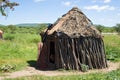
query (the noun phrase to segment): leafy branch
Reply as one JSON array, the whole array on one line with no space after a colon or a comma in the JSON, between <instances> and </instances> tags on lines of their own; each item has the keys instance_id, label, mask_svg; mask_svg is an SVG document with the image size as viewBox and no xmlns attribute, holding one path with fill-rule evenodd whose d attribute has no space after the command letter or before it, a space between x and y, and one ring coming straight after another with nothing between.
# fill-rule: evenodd
<instances>
[{"instance_id":1,"label":"leafy branch","mask_svg":"<svg viewBox=\"0 0 120 80\"><path fill-rule=\"evenodd\" d=\"M6 16L5 8L6 9L7 8L11 8L9 9L14 10L14 6L18 6L19 4L15 2L11 2L8 0L0 0L0 14L1 12L2 16Z\"/></svg>"}]
</instances>

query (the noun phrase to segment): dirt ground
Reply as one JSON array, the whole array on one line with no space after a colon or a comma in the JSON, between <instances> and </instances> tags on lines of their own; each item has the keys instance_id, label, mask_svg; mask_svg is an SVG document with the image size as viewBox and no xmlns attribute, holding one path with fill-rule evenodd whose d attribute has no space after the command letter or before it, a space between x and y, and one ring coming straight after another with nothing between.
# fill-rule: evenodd
<instances>
[{"instance_id":1,"label":"dirt ground","mask_svg":"<svg viewBox=\"0 0 120 80\"><path fill-rule=\"evenodd\" d=\"M5 78L14 78L26 76L39 75L49 76L53 76L68 75L79 75L93 73L104 72L102 73L113 71L111 70L115 70L119 68L120 68L120 62L115 63L111 62L108 62L108 68L103 69L89 70L88 72L74 71L45 71L37 70L33 67L28 67L24 70L14 72L10 73L5 73L6 76L4 76L0 77L0 80L3 80Z\"/></svg>"}]
</instances>

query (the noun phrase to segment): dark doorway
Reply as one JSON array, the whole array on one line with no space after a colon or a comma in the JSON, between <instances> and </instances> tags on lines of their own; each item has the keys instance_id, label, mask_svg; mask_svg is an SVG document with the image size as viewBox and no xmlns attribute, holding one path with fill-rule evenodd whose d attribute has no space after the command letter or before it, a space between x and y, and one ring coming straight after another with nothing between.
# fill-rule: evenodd
<instances>
[{"instance_id":1,"label":"dark doorway","mask_svg":"<svg viewBox=\"0 0 120 80\"><path fill-rule=\"evenodd\" d=\"M53 63L54 65L55 61L55 45L54 41L50 41L50 52L49 59L50 63Z\"/></svg>"}]
</instances>

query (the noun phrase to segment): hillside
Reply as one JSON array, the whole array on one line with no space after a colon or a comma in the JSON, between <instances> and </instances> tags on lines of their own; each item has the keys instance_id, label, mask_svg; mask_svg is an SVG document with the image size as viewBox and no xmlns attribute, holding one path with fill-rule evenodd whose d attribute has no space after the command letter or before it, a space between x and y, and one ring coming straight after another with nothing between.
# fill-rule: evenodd
<instances>
[{"instance_id":1,"label":"hillside","mask_svg":"<svg viewBox=\"0 0 120 80\"><path fill-rule=\"evenodd\" d=\"M39 23L23 23L19 24L16 24L16 26L27 26L25 27L30 26L39 26Z\"/></svg>"},{"instance_id":2,"label":"hillside","mask_svg":"<svg viewBox=\"0 0 120 80\"><path fill-rule=\"evenodd\" d=\"M52 23L19 23L21 24L16 24L13 26L24 27L38 27L42 25L48 25ZM0 26L10 26L8 25L4 25L0 24Z\"/></svg>"},{"instance_id":3,"label":"hillside","mask_svg":"<svg viewBox=\"0 0 120 80\"><path fill-rule=\"evenodd\" d=\"M22 24L17 24L14 26L20 26L27 27L34 26L32 27L37 27L41 25L49 25L51 23L20 23Z\"/></svg>"}]
</instances>

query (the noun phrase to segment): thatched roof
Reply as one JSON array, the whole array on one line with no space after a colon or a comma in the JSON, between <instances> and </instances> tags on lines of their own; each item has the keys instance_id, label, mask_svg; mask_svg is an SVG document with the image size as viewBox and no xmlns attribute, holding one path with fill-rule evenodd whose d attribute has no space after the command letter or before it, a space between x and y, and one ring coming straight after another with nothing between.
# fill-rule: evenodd
<instances>
[{"instance_id":1,"label":"thatched roof","mask_svg":"<svg viewBox=\"0 0 120 80\"><path fill-rule=\"evenodd\" d=\"M55 32L62 32L66 34L71 37L75 36L74 37L82 36L86 37L84 36L89 36L100 37L101 35L99 31L95 28L90 20L91 19L88 19L82 11L76 7L72 8L69 12L68 10L68 13L65 14L55 22L50 30L49 29L48 35L49 35Z\"/></svg>"}]
</instances>

